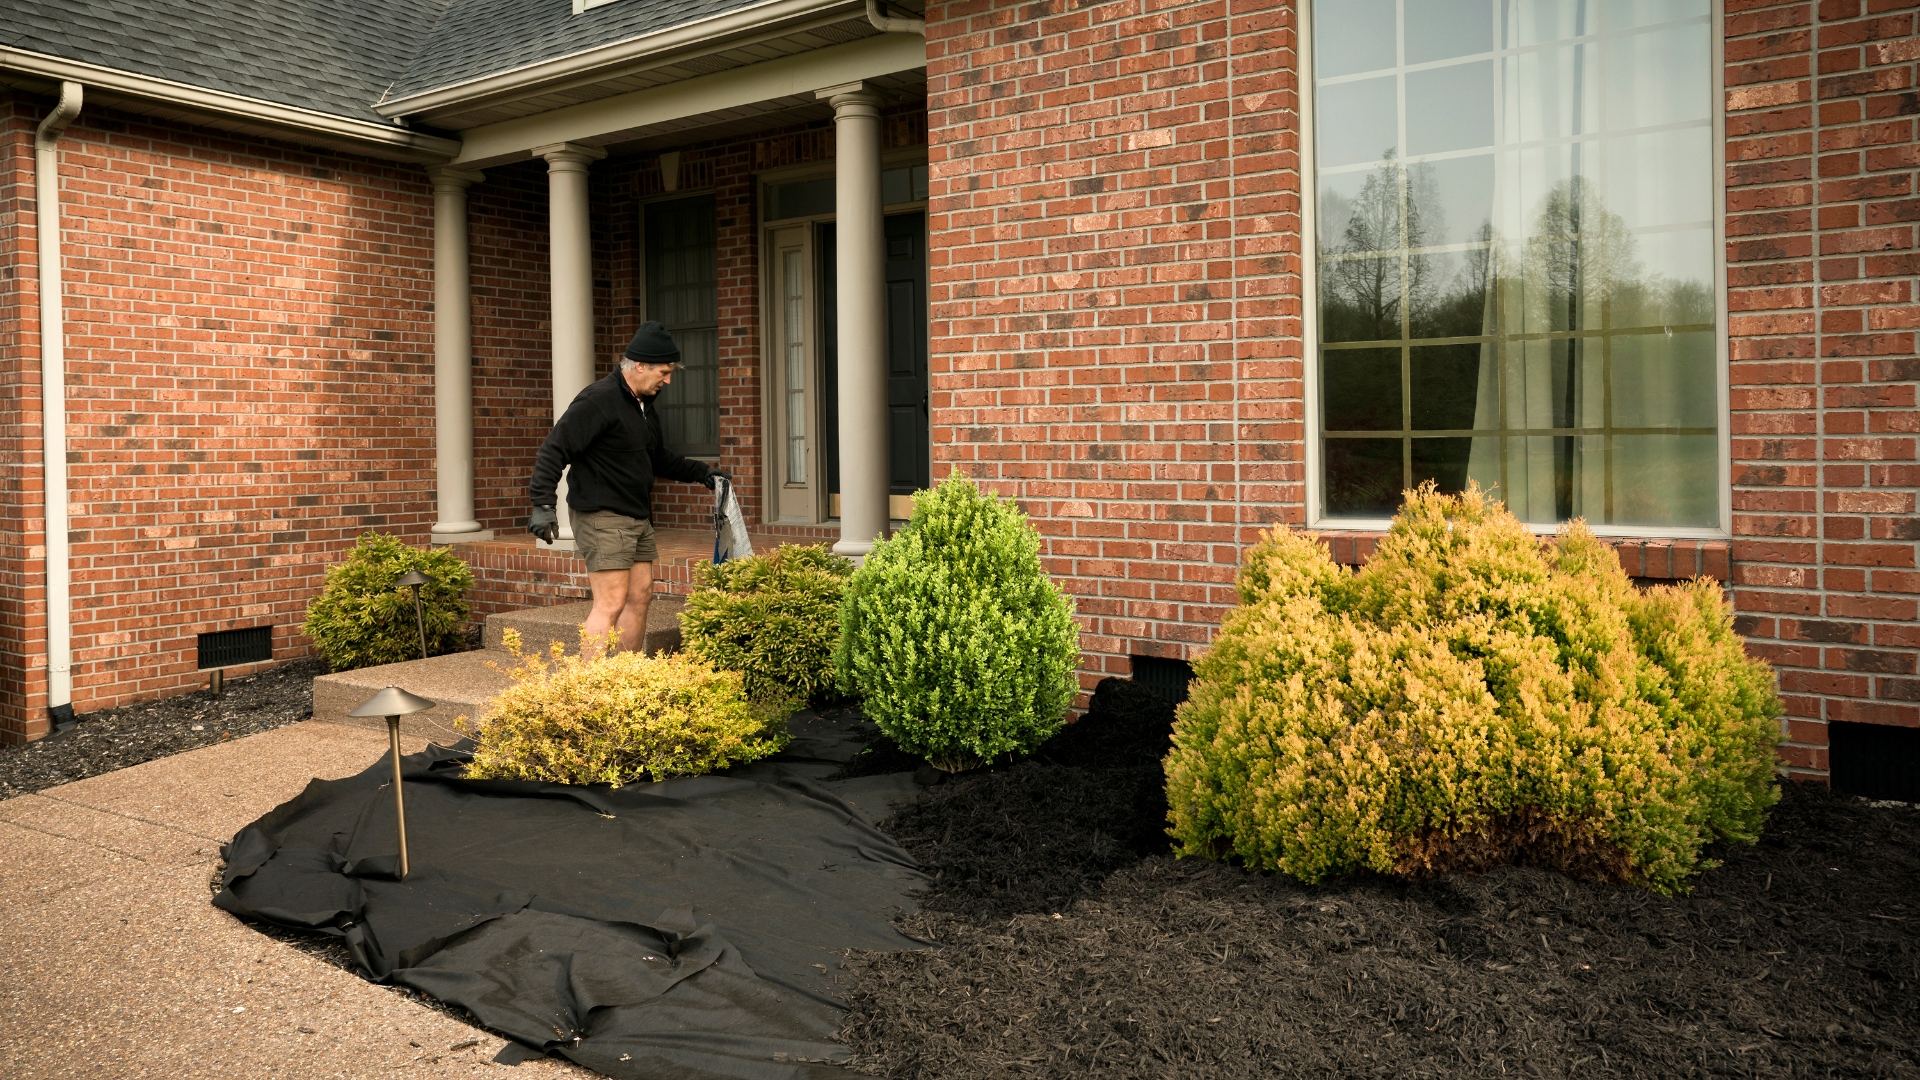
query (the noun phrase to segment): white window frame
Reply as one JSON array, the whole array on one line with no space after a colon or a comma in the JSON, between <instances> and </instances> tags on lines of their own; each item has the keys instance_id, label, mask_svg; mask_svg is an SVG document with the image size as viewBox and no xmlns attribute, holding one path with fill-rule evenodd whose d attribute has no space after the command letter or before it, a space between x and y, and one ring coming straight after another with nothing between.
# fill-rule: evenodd
<instances>
[{"instance_id":1,"label":"white window frame","mask_svg":"<svg viewBox=\"0 0 1920 1080\"><path fill-rule=\"evenodd\" d=\"M758 277L760 294L761 400L763 471L769 482L761 513L766 524L829 524L839 519L825 484L826 449L822 444L824 405L818 394L824 384L824 359L820 350L817 309L819 284L814 225L835 220L835 212L775 219L766 216L769 190L784 183L833 177L836 164L828 160L782 167L755 174L755 217L760 236ZM803 487L814 514L808 520L780 512L785 482L785 359L773 333L781 322L775 287L778 275L776 256L782 246L775 237L796 227L804 230L804 271L807 275L808 365L811 378L806 409L814 427L809 436L808 482ZM926 145L889 150L881 156L881 172L906 166L925 166L928 162ZM884 204L883 213L921 212L925 226L930 229L927 199ZM890 515L900 521L910 515L910 497L891 496ZM929 424L929 453L932 448L932 428Z\"/></svg>"},{"instance_id":2,"label":"white window frame","mask_svg":"<svg viewBox=\"0 0 1920 1080\"><path fill-rule=\"evenodd\" d=\"M1313 74L1312 10L1316 0L1298 6L1296 49L1300 112L1302 283L1302 322L1304 418L1305 507L1308 527L1315 530L1383 531L1391 525L1391 518L1329 517L1323 513L1320 389L1317 196L1317 168L1315 158L1315 82ZM1622 538L1731 539L1732 531L1730 370L1726 241L1726 141L1724 67L1725 19L1722 0L1710 0L1709 24L1712 107L1713 228L1716 361L1719 434L1718 449L1719 527L1634 526L1587 522L1596 535ZM1552 534L1559 523L1526 523L1537 534Z\"/></svg>"}]
</instances>

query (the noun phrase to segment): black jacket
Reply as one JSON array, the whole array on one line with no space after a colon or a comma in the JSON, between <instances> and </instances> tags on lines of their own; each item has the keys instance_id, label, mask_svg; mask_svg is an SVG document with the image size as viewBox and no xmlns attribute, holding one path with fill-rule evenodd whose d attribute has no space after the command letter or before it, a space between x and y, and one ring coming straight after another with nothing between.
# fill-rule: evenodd
<instances>
[{"instance_id":1,"label":"black jacket","mask_svg":"<svg viewBox=\"0 0 1920 1080\"><path fill-rule=\"evenodd\" d=\"M681 456L665 446L659 413L649 400L633 394L618 370L580 391L550 432L537 454L530 486L531 502L536 506L556 505L556 489L564 468L572 466L568 476L568 506L578 514L606 509L632 518L651 519L650 496L655 477L702 484L711 471L706 463Z\"/></svg>"}]
</instances>

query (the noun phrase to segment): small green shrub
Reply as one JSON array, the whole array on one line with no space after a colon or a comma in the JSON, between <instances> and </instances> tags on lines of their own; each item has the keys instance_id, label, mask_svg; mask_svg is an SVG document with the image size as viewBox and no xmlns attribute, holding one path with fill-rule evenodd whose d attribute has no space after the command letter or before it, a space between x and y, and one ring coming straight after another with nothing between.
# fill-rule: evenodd
<instances>
[{"instance_id":1,"label":"small green shrub","mask_svg":"<svg viewBox=\"0 0 1920 1080\"><path fill-rule=\"evenodd\" d=\"M475 734L476 747L467 778L533 780L572 784L608 783L617 786L647 778L699 775L771 755L790 740L784 722L750 706L740 675L685 656L623 652L585 662L554 642L548 658L522 654L518 632L507 630L506 646L519 663L508 672L513 683L493 701ZM463 730L470 726L463 716L454 723Z\"/></svg>"},{"instance_id":2,"label":"small green shrub","mask_svg":"<svg viewBox=\"0 0 1920 1080\"><path fill-rule=\"evenodd\" d=\"M1725 601L1713 581L1635 590L1612 552L1576 521L1547 546L1478 490L1447 497L1426 486L1409 497L1370 561L1356 575L1336 566L1317 541L1279 526L1249 553L1239 579L1240 602L1198 668L1190 699L1181 707L1167 766L1171 829L1183 855L1226 856L1314 881L1362 869L1409 876L1517 862L1554 866L1583 877L1640 882L1659 892L1681 892L1710 840L1755 843L1773 801L1778 703L1768 665L1745 656Z\"/></svg>"},{"instance_id":3,"label":"small green shrub","mask_svg":"<svg viewBox=\"0 0 1920 1080\"><path fill-rule=\"evenodd\" d=\"M411 589L396 588L394 582L416 567L431 580L419 590L429 656L449 651L461 644L461 635L470 612L464 595L474 582L470 568L448 548L415 549L393 536L370 532L363 534L342 561L327 571L322 591L309 603L303 630L335 672L421 658Z\"/></svg>"},{"instance_id":4,"label":"small green shrub","mask_svg":"<svg viewBox=\"0 0 1920 1080\"><path fill-rule=\"evenodd\" d=\"M720 565L702 564L695 589L680 616L686 652L716 667L742 673L749 698L770 705L784 700L798 707L834 686L833 650L839 636L838 610L854 567L824 546L783 545L769 553L730 560Z\"/></svg>"},{"instance_id":5,"label":"small green shrub","mask_svg":"<svg viewBox=\"0 0 1920 1080\"><path fill-rule=\"evenodd\" d=\"M958 771L1011 752L1030 752L1059 728L1077 690L1073 674L1079 653L1072 603L1047 576L1038 559L1038 536L1014 504L983 493L958 470L934 490L916 494L912 519L899 534L878 544L853 576L840 609L840 640L833 656L842 686L862 695L866 714L905 751L926 757L941 770Z\"/></svg>"}]
</instances>

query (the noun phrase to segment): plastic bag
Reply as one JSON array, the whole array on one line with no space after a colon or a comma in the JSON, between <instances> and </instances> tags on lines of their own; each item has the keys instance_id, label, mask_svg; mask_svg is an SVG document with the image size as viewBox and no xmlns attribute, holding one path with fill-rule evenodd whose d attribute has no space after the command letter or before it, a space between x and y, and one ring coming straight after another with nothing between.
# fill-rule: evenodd
<instances>
[{"instance_id":1,"label":"plastic bag","mask_svg":"<svg viewBox=\"0 0 1920 1080\"><path fill-rule=\"evenodd\" d=\"M715 485L716 500L714 512L715 542L712 563L718 566L731 558L752 556L753 549L739 504L732 491L730 481L722 476Z\"/></svg>"}]
</instances>

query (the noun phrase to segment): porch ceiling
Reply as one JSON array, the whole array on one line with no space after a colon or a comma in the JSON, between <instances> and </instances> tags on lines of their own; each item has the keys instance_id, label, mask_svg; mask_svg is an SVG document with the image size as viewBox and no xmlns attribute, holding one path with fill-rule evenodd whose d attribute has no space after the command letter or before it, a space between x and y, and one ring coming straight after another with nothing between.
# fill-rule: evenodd
<instances>
[{"instance_id":1,"label":"porch ceiling","mask_svg":"<svg viewBox=\"0 0 1920 1080\"><path fill-rule=\"evenodd\" d=\"M831 121L834 109L808 94L755 103L741 108L691 116L643 129L604 143L610 153L618 155L664 151L692 143L744 137L814 121ZM923 70L866 80L869 87L880 91L892 103L925 100L926 80Z\"/></svg>"},{"instance_id":2,"label":"porch ceiling","mask_svg":"<svg viewBox=\"0 0 1920 1080\"><path fill-rule=\"evenodd\" d=\"M861 11L841 11L782 30L771 30L721 44L711 43L637 61L623 67L502 88L494 93L468 96L459 101L404 113L409 123L458 132L696 78L878 36Z\"/></svg>"},{"instance_id":3,"label":"porch ceiling","mask_svg":"<svg viewBox=\"0 0 1920 1080\"><path fill-rule=\"evenodd\" d=\"M925 40L908 34L874 34L842 44L821 48L470 128L463 133L463 149L454 164L478 169L525 159L534 148L559 143L578 143L625 150L668 148L694 140L746 134L831 116L831 109L814 98L817 89L859 81L900 99L925 98Z\"/></svg>"}]
</instances>

